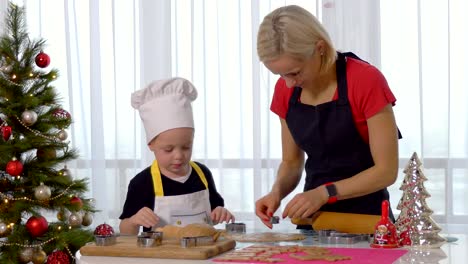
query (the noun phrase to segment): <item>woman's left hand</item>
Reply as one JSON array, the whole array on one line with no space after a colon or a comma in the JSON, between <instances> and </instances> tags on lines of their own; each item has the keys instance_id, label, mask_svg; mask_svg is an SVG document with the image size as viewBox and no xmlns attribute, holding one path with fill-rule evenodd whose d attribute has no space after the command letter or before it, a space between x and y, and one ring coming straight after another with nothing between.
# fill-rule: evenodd
<instances>
[{"instance_id":1,"label":"woman's left hand","mask_svg":"<svg viewBox=\"0 0 468 264\"><path fill-rule=\"evenodd\" d=\"M235 217L225 208L220 206L217 206L211 213L211 218L214 224L217 224L223 222L230 223L228 222L233 222L235 221Z\"/></svg>"},{"instance_id":2,"label":"woman's left hand","mask_svg":"<svg viewBox=\"0 0 468 264\"><path fill-rule=\"evenodd\" d=\"M306 218L311 216L315 212L323 205L327 202L327 195L326 191L323 186L321 186L316 188L302 193L296 194L292 200L287 204L283 212L282 217L284 218L288 217L292 219L293 218Z\"/></svg>"}]
</instances>

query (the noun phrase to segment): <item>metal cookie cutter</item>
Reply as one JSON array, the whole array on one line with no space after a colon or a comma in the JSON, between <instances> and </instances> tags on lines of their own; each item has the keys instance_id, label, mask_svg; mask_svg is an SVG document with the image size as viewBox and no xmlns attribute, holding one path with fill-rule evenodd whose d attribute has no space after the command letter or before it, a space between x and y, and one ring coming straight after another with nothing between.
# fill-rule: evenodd
<instances>
[{"instance_id":1,"label":"metal cookie cutter","mask_svg":"<svg viewBox=\"0 0 468 264\"><path fill-rule=\"evenodd\" d=\"M95 235L95 242L97 246L108 246L116 244L116 236L109 236L99 235Z\"/></svg>"},{"instance_id":2,"label":"metal cookie cutter","mask_svg":"<svg viewBox=\"0 0 468 264\"><path fill-rule=\"evenodd\" d=\"M341 233L335 230L319 230L318 233L318 238L320 243L329 244L351 244L363 241L369 242L370 236L367 234L357 234Z\"/></svg>"},{"instance_id":3,"label":"metal cookie cutter","mask_svg":"<svg viewBox=\"0 0 468 264\"><path fill-rule=\"evenodd\" d=\"M225 228L227 232L236 233L246 233L246 225L243 223L230 223L226 224Z\"/></svg>"},{"instance_id":4,"label":"metal cookie cutter","mask_svg":"<svg viewBox=\"0 0 468 264\"><path fill-rule=\"evenodd\" d=\"M180 241L180 243L181 247L186 248L190 247L203 246L215 244L212 236L201 236L199 237L183 237Z\"/></svg>"},{"instance_id":5,"label":"metal cookie cutter","mask_svg":"<svg viewBox=\"0 0 468 264\"><path fill-rule=\"evenodd\" d=\"M279 216L272 216L270 219L270 223L273 224L279 224L280 219Z\"/></svg>"},{"instance_id":6,"label":"metal cookie cutter","mask_svg":"<svg viewBox=\"0 0 468 264\"><path fill-rule=\"evenodd\" d=\"M155 231L145 231L147 232L142 232L141 235L142 236L150 237L155 239L156 244L159 245L162 243L163 237L163 232Z\"/></svg>"},{"instance_id":7,"label":"metal cookie cutter","mask_svg":"<svg viewBox=\"0 0 468 264\"><path fill-rule=\"evenodd\" d=\"M159 244L155 241L158 241L154 238L149 236L139 235L137 238L137 246L142 247L151 247L156 246L161 244L159 242Z\"/></svg>"}]
</instances>

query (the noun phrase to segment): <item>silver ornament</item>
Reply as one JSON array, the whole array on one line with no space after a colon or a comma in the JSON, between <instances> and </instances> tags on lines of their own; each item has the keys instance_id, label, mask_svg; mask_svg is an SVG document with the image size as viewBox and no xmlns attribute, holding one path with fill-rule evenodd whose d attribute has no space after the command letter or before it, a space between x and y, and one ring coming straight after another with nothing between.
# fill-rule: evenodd
<instances>
[{"instance_id":1,"label":"silver ornament","mask_svg":"<svg viewBox=\"0 0 468 264\"><path fill-rule=\"evenodd\" d=\"M9 230L8 231L8 227L5 223L1 222L0 223L0 237L3 237L7 235Z\"/></svg>"},{"instance_id":2,"label":"silver ornament","mask_svg":"<svg viewBox=\"0 0 468 264\"><path fill-rule=\"evenodd\" d=\"M0 70L6 73L10 73L12 69L12 66L10 65L5 65L1 67Z\"/></svg>"},{"instance_id":3,"label":"silver ornament","mask_svg":"<svg viewBox=\"0 0 468 264\"><path fill-rule=\"evenodd\" d=\"M57 135L57 138L61 140L62 141L66 140L68 137L68 135L66 131L62 129L62 130L59 131Z\"/></svg>"},{"instance_id":4,"label":"silver ornament","mask_svg":"<svg viewBox=\"0 0 468 264\"><path fill-rule=\"evenodd\" d=\"M88 200L88 204L94 207L96 204L96 200L93 198L89 198Z\"/></svg>"},{"instance_id":5,"label":"silver ornament","mask_svg":"<svg viewBox=\"0 0 468 264\"><path fill-rule=\"evenodd\" d=\"M59 176L68 177L66 178L70 179L72 178L70 170L67 169L67 166L66 166L58 172Z\"/></svg>"},{"instance_id":6,"label":"silver ornament","mask_svg":"<svg viewBox=\"0 0 468 264\"><path fill-rule=\"evenodd\" d=\"M29 110L27 110L22 113L21 118L22 122L27 126L31 126L32 125L36 122L38 117L36 112Z\"/></svg>"},{"instance_id":7,"label":"silver ornament","mask_svg":"<svg viewBox=\"0 0 468 264\"><path fill-rule=\"evenodd\" d=\"M34 248L27 247L22 249L19 254L19 261L22 263L27 263L31 261L32 261L32 257L34 252L33 249Z\"/></svg>"},{"instance_id":8,"label":"silver ornament","mask_svg":"<svg viewBox=\"0 0 468 264\"><path fill-rule=\"evenodd\" d=\"M82 216L78 213L74 212L76 213L72 213L69 217L69 224L73 227L79 227L81 225L82 221Z\"/></svg>"},{"instance_id":9,"label":"silver ornament","mask_svg":"<svg viewBox=\"0 0 468 264\"><path fill-rule=\"evenodd\" d=\"M93 221L93 217L91 213L90 212L86 212L83 217L81 225L82 224L83 226L87 226L91 225Z\"/></svg>"},{"instance_id":10,"label":"silver ornament","mask_svg":"<svg viewBox=\"0 0 468 264\"><path fill-rule=\"evenodd\" d=\"M39 186L35 188L35 198L39 200L45 200L50 198L51 196L51 191L49 187L45 185L41 182Z\"/></svg>"}]
</instances>

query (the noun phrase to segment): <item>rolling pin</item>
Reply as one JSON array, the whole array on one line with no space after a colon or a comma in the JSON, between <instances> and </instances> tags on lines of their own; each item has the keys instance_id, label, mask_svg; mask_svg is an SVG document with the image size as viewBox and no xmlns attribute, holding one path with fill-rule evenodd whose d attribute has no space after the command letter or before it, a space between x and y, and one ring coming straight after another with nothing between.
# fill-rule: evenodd
<instances>
[{"instance_id":1,"label":"rolling pin","mask_svg":"<svg viewBox=\"0 0 468 264\"><path fill-rule=\"evenodd\" d=\"M334 230L345 233L356 234L374 234L375 228L375 224L380 220L381 216L379 215L357 214L350 213L328 212L320 211L313 214L311 218L294 218L290 221L294 224L299 225L312 225L313 229L317 231L320 230Z\"/></svg>"}]
</instances>

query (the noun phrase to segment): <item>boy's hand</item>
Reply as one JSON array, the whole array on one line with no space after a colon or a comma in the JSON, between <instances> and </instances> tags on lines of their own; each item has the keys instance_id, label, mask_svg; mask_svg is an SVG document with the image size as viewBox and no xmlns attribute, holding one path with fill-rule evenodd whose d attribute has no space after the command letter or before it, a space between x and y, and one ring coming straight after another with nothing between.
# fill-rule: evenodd
<instances>
[{"instance_id":1,"label":"boy's hand","mask_svg":"<svg viewBox=\"0 0 468 264\"><path fill-rule=\"evenodd\" d=\"M235 217L225 208L220 206L217 206L211 213L211 218L214 224L217 224L223 222L230 223L228 222L233 222L235 221Z\"/></svg>"},{"instance_id":2,"label":"boy's hand","mask_svg":"<svg viewBox=\"0 0 468 264\"><path fill-rule=\"evenodd\" d=\"M159 223L159 218L154 212L154 211L147 207L144 207L141 209L129 219L132 224L139 226L143 226L147 228L151 228Z\"/></svg>"}]
</instances>

